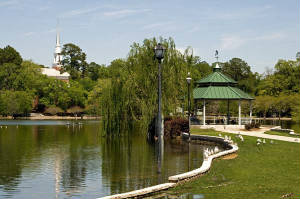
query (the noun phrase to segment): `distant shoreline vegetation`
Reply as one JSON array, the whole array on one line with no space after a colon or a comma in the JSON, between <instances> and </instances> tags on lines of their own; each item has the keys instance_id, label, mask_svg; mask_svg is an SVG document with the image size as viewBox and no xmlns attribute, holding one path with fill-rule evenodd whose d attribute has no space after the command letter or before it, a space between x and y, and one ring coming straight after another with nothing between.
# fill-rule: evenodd
<instances>
[{"instance_id":1,"label":"distant shoreline vegetation","mask_svg":"<svg viewBox=\"0 0 300 199\"><path fill-rule=\"evenodd\" d=\"M62 72L67 72L71 75L68 83L42 75L41 70L44 66L22 59L21 55L11 46L7 46L0 50L0 115L17 117L22 116L27 116L32 112L42 113L47 115L69 115L78 116L82 115L101 116L103 122L102 126L108 134L122 134L124 129L133 128L136 122L145 130L155 116L157 107L157 62L154 58L153 50L158 41L154 38L144 40L142 44L136 43L132 44L127 58L113 60L110 65L100 65L94 62L87 63L86 59L87 55L76 44L64 44L62 52ZM239 58L232 58L231 60L219 64L223 73L237 81L239 88L255 97L253 115L259 117L293 117L293 120L300 121L299 89L300 60L279 60L273 69L268 69L262 74L252 72L250 66L243 60ZM187 48L184 54L178 51L172 38L167 39L159 38L159 42L167 48L163 64L163 80L162 84L163 94L163 115L176 114L176 108L182 106L187 107L187 99L181 99L187 94L186 76L190 71L193 80L198 80L211 73L215 63L209 64L191 53L191 48ZM208 114L216 114L220 112L226 112L226 104L212 101L208 104ZM237 111L233 104L230 111L234 115ZM243 108L243 114L247 114L248 108Z\"/></svg>"}]
</instances>

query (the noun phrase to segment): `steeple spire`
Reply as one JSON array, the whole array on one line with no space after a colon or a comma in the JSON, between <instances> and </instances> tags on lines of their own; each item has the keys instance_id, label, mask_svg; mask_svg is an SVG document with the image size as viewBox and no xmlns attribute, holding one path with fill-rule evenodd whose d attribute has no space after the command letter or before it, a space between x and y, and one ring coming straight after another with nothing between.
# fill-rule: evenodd
<instances>
[{"instance_id":1,"label":"steeple spire","mask_svg":"<svg viewBox=\"0 0 300 199\"><path fill-rule=\"evenodd\" d=\"M61 51L62 53L62 51L60 43L59 25L59 21L57 21L56 36L56 43L54 55L53 67L54 67L58 69L60 69L62 65L61 63L62 59Z\"/></svg>"},{"instance_id":2,"label":"steeple spire","mask_svg":"<svg viewBox=\"0 0 300 199\"><path fill-rule=\"evenodd\" d=\"M59 26L59 19L57 19L56 35L56 47L59 46L60 46L60 39Z\"/></svg>"},{"instance_id":3,"label":"steeple spire","mask_svg":"<svg viewBox=\"0 0 300 199\"><path fill-rule=\"evenodd\" d=\"M60 39L59 30L57 28L56 41L56 46L60 46Z\"/></svg>"}]
</instances>

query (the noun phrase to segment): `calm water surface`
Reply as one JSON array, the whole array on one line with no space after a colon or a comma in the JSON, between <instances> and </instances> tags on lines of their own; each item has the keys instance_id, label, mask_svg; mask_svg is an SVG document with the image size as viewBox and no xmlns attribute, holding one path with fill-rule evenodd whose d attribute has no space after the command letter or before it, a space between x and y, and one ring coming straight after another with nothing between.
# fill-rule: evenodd
<instances>
[{"instance_id":1,"label":"calm water surface","mask_svg":"<svg viewBox=\"0 0 300 199\"><path fill-rule=\"evenodd\" d=\"M260 120L260 123L264 125L269 125L280 126L285 129L293 129L296 133L300 133L300 124L294 121L290 120L267 120L263 121L265 120Z\"/></svg>"},{"instance_id":2,"label":"calm water surface","mask_svg":"<svg viewBox=\"0 0 300 199\"><path fill-rule=\"evenodd\" d=\"M182 142L166 143L164 149L164 154L162 164L162 172L158 175L157 152L154 145L149 143L145 140L145 136L137 135L130 137L124 137L116 139L107 139L101 136L100 129L100 123L97 121L81 121L80 126L76 120L74 126L72 121L31 121L25 120L21 121L13 120L9 121L0 121L0 198L10 198L29 199L41 198L45 199L62 198L95 198L112 194L124 192L153 185L167 181L168 176L176 174L199 167L202 163L202 153L201 148L210 146L196 145L188 145ZM72 125L65 125L70 122Z\"/></svg>"}]
</instances>

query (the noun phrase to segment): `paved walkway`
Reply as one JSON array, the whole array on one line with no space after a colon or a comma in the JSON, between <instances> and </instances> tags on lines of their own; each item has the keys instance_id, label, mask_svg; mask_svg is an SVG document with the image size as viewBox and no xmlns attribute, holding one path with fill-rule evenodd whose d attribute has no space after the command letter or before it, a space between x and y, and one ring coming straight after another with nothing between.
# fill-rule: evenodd
<instances>
[{"instance_id":1,"label":"paved walkway","mask_svg":"<svg viewBox=\"0 0 300 199\"><path fill-rule=\"evenodd\" d=\"M215 125L213 128L218 131L221 131L236 134L241 134L241 135L257 137L261 138L277 140L284 141L299 143L300 143L300 138L289 137L285 136L274 135L264 134L264 132L268 131L272 128L270 127L261 127L258 129L253 130L249 131L243 130L245 129L241 129L226 127L224 129L224 125ZM200 125L192 125L196 128L202 128L202 126Z\"/></svg>"}]
</instances>

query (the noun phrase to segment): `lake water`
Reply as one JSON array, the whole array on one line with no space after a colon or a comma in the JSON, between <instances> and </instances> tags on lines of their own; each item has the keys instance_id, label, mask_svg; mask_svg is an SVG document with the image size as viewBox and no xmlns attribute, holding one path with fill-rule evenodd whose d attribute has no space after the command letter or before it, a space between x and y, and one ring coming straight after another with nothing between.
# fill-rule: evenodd
<instances>
[{"instance_id":1,"label":"lake water","mask_svg":"<svg viewBox=\"0 0 300 199\"><path fill-rule=\"evenodd\" d=\"M158 174L158 159L155 145L147 142L143 133L132 133L133 137L123 137L116 139L109 139L102 137L99 121L77 121L47 121L9 120L0 122L0 198L36 199L71 198L77 198L94 199L98 197L129 191L166 182L168 176L184 172L202 166L202 148L207 146L196 144L189 145L184 142L178 142L165 143L162 164L162 171Z\"/></svg>"},{"instance_id":2,"label":"lake water","mask_svg":"<svg viewBox=\"0 0 300 199\"><path fill-rule=\"evenodd\" d=\"M281 126L281 128L286 129L293 129L296 133L300 133L300 124L294 121L290 120L260 120L260 122L263 126L264 125Z\"/></svg>"}]
</instances>

